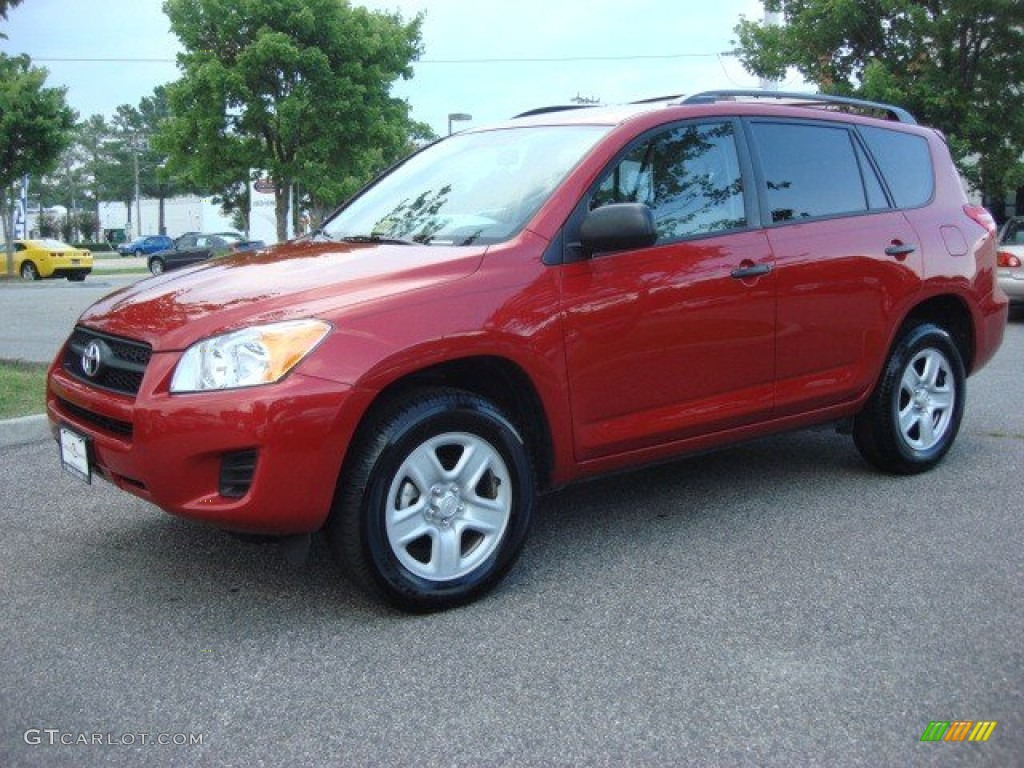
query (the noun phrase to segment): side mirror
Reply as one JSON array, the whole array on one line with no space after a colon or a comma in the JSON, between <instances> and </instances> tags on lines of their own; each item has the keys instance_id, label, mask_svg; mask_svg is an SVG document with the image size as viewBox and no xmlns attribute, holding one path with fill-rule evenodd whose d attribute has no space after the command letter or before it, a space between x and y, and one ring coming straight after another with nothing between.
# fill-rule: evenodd
<instances>
[{"instance_id":1,"label":"side mirror","mask_svg":"<svg viewBox=\"0 0 1024 768\"><path fill-rule=\"evenodd\" d=\"M589 255L598 252L621 251L651 246L656 242L658 237L651 209L646 205L639 203L616 203L603 206L588 213L582 223L580 231L581 244L585 253Z\"/></svg>"}]
</instances>

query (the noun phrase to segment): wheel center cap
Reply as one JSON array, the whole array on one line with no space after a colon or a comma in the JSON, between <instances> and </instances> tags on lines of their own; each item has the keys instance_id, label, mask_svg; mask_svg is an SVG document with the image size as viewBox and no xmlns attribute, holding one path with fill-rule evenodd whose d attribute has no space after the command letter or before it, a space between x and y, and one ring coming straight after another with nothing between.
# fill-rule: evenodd
<instances>
[{"instance_id":1,"label":"wheel center cap","mask_svg":"<svg viewBox=\"0 0 1024 768\"><path fill-rule=\"evenodd\" d=\"M930 396L927 390L922 388L915 390L913 401L916 408L923 409L929 405L930 401Z\"/></svg>"},{"instance_id":2,"label":"wheel center cap","mask_svg":"<svg viewBox=\"0 0 1024 768\"><path fill-rule=\"evenodd\" d=\"M438 489L434 491L428 514L432 518L443 525L447 525L459 514L462 505L460 491L456 485L443 490Z\"/></svg>"},{"instance_id":3,"label":"wheel center cap","mask_svg":"<svg viewBox=\"0 0 1024 768\"><path fill-rule=\"evenodd\" d=\"M441 518L445 520L450 520L458 513L459 500L456 494L452 493L448 493L443 497L438 505L438 513Z\"/></svg>"}]
</instances>

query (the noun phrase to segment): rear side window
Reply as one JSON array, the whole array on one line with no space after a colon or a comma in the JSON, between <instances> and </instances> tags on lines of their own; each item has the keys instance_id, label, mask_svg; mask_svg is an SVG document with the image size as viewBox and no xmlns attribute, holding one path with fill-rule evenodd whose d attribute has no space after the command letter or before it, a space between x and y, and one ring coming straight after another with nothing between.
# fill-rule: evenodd
<instances>
[{"instance_id":1,"label":"rear side window","mask_svg":"<svg viewBox=\"0 0 1024 768\"><path fill-rule=\"evenodd\" d=\"M853 138L845 127L800 124L755 122L751 126L765 178L768 207L773 223L862 212L869 210L862 167L858 160ZM866 175L873 177L871 169L863 169Z\"/></svg>"},{"instance_id":2,"label":"rear side window","mask_svg":"<svg viewBox=\"0 0 1024 768\"><path fill-rule=\"evenodd\" d=\"M934 189L934 173L928 143L923 137L881 128L860 126L858 130L872 153L892 194L897 207L904 208L918 207L927 203L932 197Z\"/></svg>"}]
</instances>

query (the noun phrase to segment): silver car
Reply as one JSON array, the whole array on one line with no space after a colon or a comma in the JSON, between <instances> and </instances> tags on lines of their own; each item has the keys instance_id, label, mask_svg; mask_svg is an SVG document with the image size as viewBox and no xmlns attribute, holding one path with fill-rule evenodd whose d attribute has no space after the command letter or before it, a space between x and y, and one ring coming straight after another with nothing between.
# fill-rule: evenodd
<instances>
[{"instance_id":1,"label":"silver car","mask_svg":"<svg viewBox=\"0 0 1024 768\"><path fill-rule=\"evenodd\" d=\"M1018 216L1010 219L1004 224L999 234L999 239L997 261L997 275L999 285L1013 304L1019 305L1024 304L1024 216Z\"/></svg>"}]
</instances>

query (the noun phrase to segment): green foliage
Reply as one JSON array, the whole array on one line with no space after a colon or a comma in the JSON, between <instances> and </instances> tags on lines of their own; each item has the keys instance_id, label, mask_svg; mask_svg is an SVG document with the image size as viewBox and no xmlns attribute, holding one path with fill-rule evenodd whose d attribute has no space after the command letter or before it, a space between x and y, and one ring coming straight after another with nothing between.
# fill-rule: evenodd
<instances>
[{"instance_id":1,"label":"green foliage","mask_svg":"<svg viewBox=\"0 0 1024 768\"><path fill-rule=\"evenodd\" d=\"M0 0L0 18L6 19L9 9L21 4L22 0Z\"/></svg>"},{"instance_id":2,"label":"green foliage","mask_svg":"<svg viewBox=\"0 0 1024 768\"><path fill-rule=\"evenodd\" d=\"M921 121L945 132L963 173L974 184L994 196L1024 183L1024 110L1020 105L1024 76L1024 6L1019 0L785 0L762 0L766 9L784 13L785 25L774 27L743 19L737 27L740 60L749 71L761 77L782 78L791 66L826 93L856 96L898 104L909 109Z\"/></svg>"},{"instance_id":3,"label":"green foliage","mask_svg":"<svg viewBox=\"0 0 1024 768\"><path fill-rule=\"evenodd\" d=\"M6 20L9 9L21 4L22 0L0 0L0 20ZM7 39L6 35L0 32L0 39Z\"/></svg>"},{"instance_id":4,"label":"green foliage","mask_svg":"<svg viewBox=\"0 0 1024 768\"><path fill-rule=\"evenodd\" d=\"M95 213L87 211L78 211L74 218L75 229L85 241L92 241L99 230L100 224L99 218Z\"/></svg>"},{"instance_id":5,"label":"green foliage","mask_svg":"<svg viewBox=\"0 0 1024 768\"><path fill-rule=\"evenodd\" d=\"M41 174L51 169L69 142L74 120L73 111L65 104L65 89L44 88L47 73L45 69L33 67L28 56L11 57L0 53L0 187L8 187L25 174Z\"/></svg>"},{"instance_id":6,"label":"green foliage","mask_svg":"<svg viewBox=\"0 0 1024 768\"><path fill-rule=\"evenodd\" d=\"M25 174L42 174L53 168L61 153L69 142L74 119L73 111L65 104L65 90L45 87L46 70L32 66L29 57L23 55L12 57L0 53L0 194L6 249L6 270L9 275L13 270L13 252L10 240L10 228L12 205L10 194L14 184Z\"/></svg>"},{"instance_id":7,"label":"green foliage","mask_svg":"<svg viewBox=\"0 0 1024 768\"><path fill-rule=\"evenodd\" d=\"M239 203L252 168L268 170L275 182L279 239L285 238L288 192L295 181L313 206L331 206L401 155L418 127L409 120L407 103L389 95L393 81L412 76L411 62L420 55L420 16L407 23L397 14L375 13L340 0L233 0L165 0L164 8L186 52L178 57L184 76L167 90L174 117L164 124L156 143L169 154L169 167L198 185L222 191L229 203Z\"/></svg>"}]
</instances>

